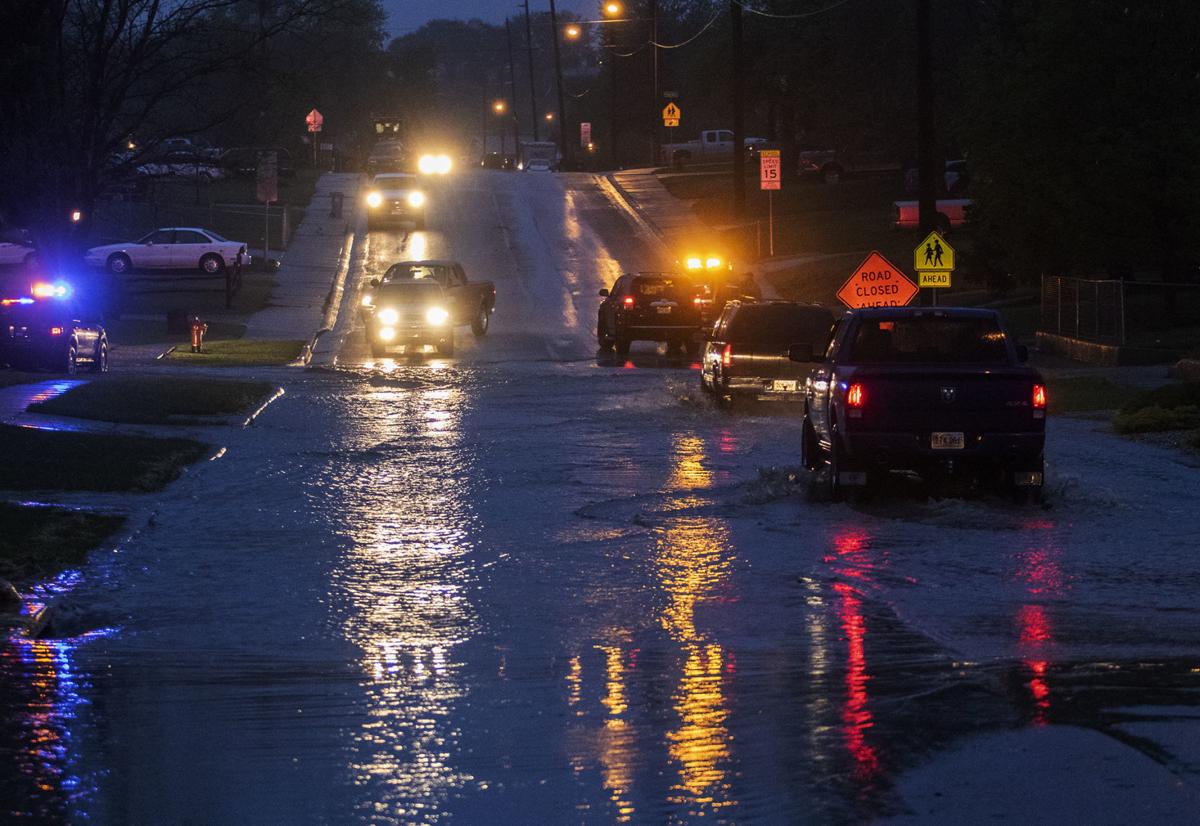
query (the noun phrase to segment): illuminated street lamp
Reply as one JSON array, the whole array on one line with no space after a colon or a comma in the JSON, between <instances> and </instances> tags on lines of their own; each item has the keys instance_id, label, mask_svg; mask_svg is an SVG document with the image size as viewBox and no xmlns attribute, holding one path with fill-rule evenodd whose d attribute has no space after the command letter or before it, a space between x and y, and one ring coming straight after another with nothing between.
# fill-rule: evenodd
<instances>
[{"instance_id":1,"label":"illuminated street lamp","mask_svg":"<svg viewBox=\"0 0 1200 826\"><path fill-rule=\"evenodd\" d=\"M572 24L565 27L564 32L565 37L570 40L577 40L581 37L582 31L578 25Z\"/></svg>"},{"instance_id":2,"label":"illuminated street lamp","mask_svg":"<svg viewBox=\"0 0 1200 826\"><path fill-rule=\"evenodd\" d=\"M544 115L544 119L548 122L552 122L554 119L554 112L548 112Z\"/></svg>"},{"instance_id":3,"label":"illuminated street lamp","mask_svg":"<svg viewBox=\"0 0 1200 826\"><path fill-rule=\"evenodd\" d=\"M623 4L614 0L608 0L602 7L602 12L605 17L614 18L618 17L623 13L624 9Z\"/></svg>"},{"instance_id":4,"label":"illuminated street lamp","mask_svg":"<svg viewBox=\"0 0 1200 826\"><path fill-rule=\"evenodd\" d=\"M501 115L505 113L507 109L507 102L501 99L498 99L492 103L492 109L497 115Z\"/></svg>"}]
</instances>

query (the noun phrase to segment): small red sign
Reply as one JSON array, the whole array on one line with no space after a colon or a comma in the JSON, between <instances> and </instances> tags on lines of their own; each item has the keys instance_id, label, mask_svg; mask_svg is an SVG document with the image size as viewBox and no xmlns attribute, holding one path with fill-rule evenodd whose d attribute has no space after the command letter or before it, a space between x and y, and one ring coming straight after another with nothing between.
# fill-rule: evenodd
<instances>
[{"instance_id":1,"label":"small red sign","mask_svg":"<svg viewBox=\"0 0 1200 826\"><path fill-rule=\"evenodd\" d=\"M323 116L319 111L314 108L308 114L305 119L309 132L321 132L323 124Z\"/></svg>"},{"instance_id":2,"label":"small red sign","mask_svg":"<svg viewBox=\"0 0 1200 826\"><path fill-rule=\"evenodd\" d=\"M850 309L908 305L919 292L917 285L898 268L876 251L872 251L863 263L859 265L838 292L837 297Z\"/></svg>"}]
</instances>

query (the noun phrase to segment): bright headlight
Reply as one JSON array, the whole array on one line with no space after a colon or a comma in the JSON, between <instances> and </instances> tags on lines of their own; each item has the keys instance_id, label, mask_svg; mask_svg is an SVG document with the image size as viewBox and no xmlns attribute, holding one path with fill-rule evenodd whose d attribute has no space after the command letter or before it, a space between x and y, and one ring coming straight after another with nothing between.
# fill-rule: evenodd
<instances>
[{"instance_id":1,"label":"bright headlight","mask_svg":"<svg viewBox=\"0 0 1200 826\"><path fill-rule=\"evenodd\" d=\"M394 309L390 308L386 308L378 311L378 319L381 324L388 325L394 325L398 322L399 318L398 312Z\"/></svg>"},{"instance_id":2,"label":"bright headlight","mask_svg":"<svg viewBox=\"0 0 1200 826\"><path fill-rule=\"evenodd\" d=\"M710 269L720 267L722 263L721 259L718 257L710 257L706 259L705 266Z\"/></svg>"},{"instance_id":3,"label":"bright headlight","mask_svg":"<svg viewBox=\"0 0 1200 826\"><path fill-rule=\"evenodd\" d=\"M367 203L370 208L378 208L382 203L382 194L376 191L370 192L367 197Z\"/></svg>"},{"instance_id":4,"label":"bright headlight","mask_svg":"<svg viewBox=\"0 0 1200 826\"><path fill-rule=\"evenodd\" d=\"M418 165L419 172L423 174L432 174L436 171L435 167L436 161L435 157L430 155L423 155L419 158Z\"/></svg>"},{"instance_id":5,"label":"bright headlight","mask_svg":"<svg viewBox=\"0 0 1200 826\"><path fill-rule=\"evenodd\" d=\"M449 173L452 167L451 159L445 155L438 155L435 159L435 171L439 174L445 174Z\"/></svg>"},{"instance_id":6,"label":"bright headlight","mask_svg":"<svg viewBox=\"0 0 1200 826\"><path fill-rule=\"evenodd\" d=\"M440 307L430 307L426 313L426 321L433 326L439 326L446 322L449 314L446 310Z\"/></svg>"},{"instance_id":7,"label":"bright headlight","mask_svg":"<svg viewBox=\"0 0 1200 826\"><path fill-rule=\"evenodd\" d=\"M407 199L409 205L414 208L421 207L425 202L425 194L419 191L413 191L408 194Z\"/></svg>"},{"instance_id":8,"label":"bright headlight","mask_svg":"<svg viewBox=\"0 0 1200 826\"><path fill-rule=\"evenodd\" d=\"M686 259L686 268L690 270L700 269L702 265L701 259L697 257L690 257Z\"/></svg>"},{"instance_id":9,"label":"bright headlight","mask_svg":"<svg viewBox=\"0 0 1200 826\"><path fill-rule=\"evenodd\" d=\"M395 337L395 330L391 327L383 327L378 330L378 339L385 341L392 341Z\"/></svg>"},{"instance_id":10,"label":"bright headlight","mask_svg":"<svg viewBox=\"0 0 1200 826\"><path fill-rule=\"evenodd\" d=\"M362 297L361 302L361 306L366 307L372 306L373 302L373 296L369 293L365 293Z\"/></svg>"}]
</instances>

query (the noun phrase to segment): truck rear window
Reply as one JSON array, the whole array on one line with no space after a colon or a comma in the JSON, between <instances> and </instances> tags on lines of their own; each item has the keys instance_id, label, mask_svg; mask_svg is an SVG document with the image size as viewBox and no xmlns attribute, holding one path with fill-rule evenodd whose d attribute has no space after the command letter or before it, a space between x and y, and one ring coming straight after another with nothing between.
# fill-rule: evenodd
<instances>
[{"instance_id":1,"label":"truck rear window","mask_svg":"<svg viewBox=\"0 0 1200 826\"><path fill-rule=\"evenodd\" d=\"M450 271L449 266L439 265L393 265L386 272L383 278L383 283L398 282L425 281L429 282L448 283Z\"/></svg>"},{"instance_id":2,"label":"truck rear window","mask_svg":"<svg viewBox=\"0 0 1200 826\"><path fill-rule=\"evenodd\" d=\"M695 287L689 282L683 279L655 278L650 279L642 278L634 281L633 289L636 294L647 298L658 298L681 301L695 294Z\"/></svg>"},{"instance_id":3,"label":"truck rear window","mask_svg":"<svg viewBox=\"0 0 1200 826\"><path fill-rule=\"evenodd\" d=\"M861 318L846 362L857 364L917 363L928 364L1008 364L1009 356L1004 334L994 318L937 316L937 315Z\"/></svg>"},{"instance_id":4,"label":"truck rear window","mask_svg":"<svg viewBox=\"0 0 1200 826\"><path fill-rule=\"evenodd\" d=\"M742 306L736 313L730 322L728 341L732 343L758 343L785 347L795 343L812 343L815 352L822 352L825 348L833 322L832 314L827 310L817 308L767 304Z\"/></svg>"}]
</instances>

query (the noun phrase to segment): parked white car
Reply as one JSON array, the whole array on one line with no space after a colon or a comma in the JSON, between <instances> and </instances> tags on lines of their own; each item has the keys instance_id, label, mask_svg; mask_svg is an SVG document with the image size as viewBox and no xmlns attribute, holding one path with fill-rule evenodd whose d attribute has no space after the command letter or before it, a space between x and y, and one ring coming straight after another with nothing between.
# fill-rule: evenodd
<instances>
[{"instance_id":1,"label":"parked white car","mask_svg":"<svg viewBox=\"0 0 1200 826\"><path fill-rule=\"evenodd\" d=\"M198 178L204 181L214 180L225 176L225 171L212 159L191 152L187 153L169 153L156 160L139 165L136 170L137 174L144 177L164 177L171 176L189 178Z\"/></svg>"},{"instance_id":2,"label":"parked white car","mask_svg":"<svg viewBox=\"0 0 1200 826\"><path fill-rule=\"evenodd\" d=\"M136 241L95 247L85 253L85 262L91 266L102 267L114 274L124 274L136 269L198 269L205 274L218 275L227 267L248 265L251 260L244 242L231 241L205 229L185 227L159 228Z\"/></svg>"},{"instance_id":3,"label":"parked white car","mask_svg":"<svg viewBox=\"0 0 1200 826\"><path fill-rule=\"evenodd\" d=\"M0 232L0 266L9 267L20 266L27 270L33 268L37 261L37 253L28 232L24 230Z\"/></svg>"}]
</instances>

